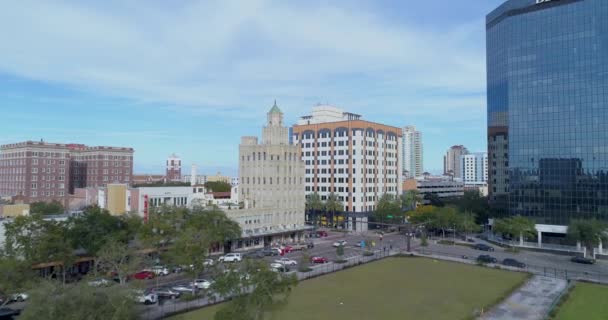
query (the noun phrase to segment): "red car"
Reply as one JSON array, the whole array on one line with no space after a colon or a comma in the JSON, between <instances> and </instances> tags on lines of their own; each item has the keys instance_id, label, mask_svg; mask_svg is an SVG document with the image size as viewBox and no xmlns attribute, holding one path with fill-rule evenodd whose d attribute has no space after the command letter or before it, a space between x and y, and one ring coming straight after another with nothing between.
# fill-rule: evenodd
<instances>
[{"instance_id":1,"label":"red car","mask_svg":"<svg viewBox=\"0 0 608 320\"><path fill-rule=\"evenodd\" d=\"M130 277L138 280L153 279L155 276L154 272L145 270L143 271L141 271L132 275Z\"/></svg>"},{"instance_id":2,"label":"red car","mask_svg":"<svg viewBox=\"0 0 608 320\"><path fill-rule=\"evenodd\" d=\"M327 237L328 235L329 234L325 231L317 231L317 235L320 237Z\"/></svg>"},{"instance_id":3,"label":"red car","mask_svg":"<svg viewBox=\"0 0 608 320\"><path fill-rule=\"evenodd\" d=\"M284 246L282 250L285 253L289 253L294 251L293 247L291 246Z\"/></svg>"},{"instance_id":4,"label":"red car","mask_svg":"<svg viewBox=\"0 0 608 320\"><path fill-rule=\"evenodd\" d=\"M318 264L322 264L327 263L330 261L327 258L323 257L312 257L311 259L312 263Z\"/></svg>"}]
</instances>

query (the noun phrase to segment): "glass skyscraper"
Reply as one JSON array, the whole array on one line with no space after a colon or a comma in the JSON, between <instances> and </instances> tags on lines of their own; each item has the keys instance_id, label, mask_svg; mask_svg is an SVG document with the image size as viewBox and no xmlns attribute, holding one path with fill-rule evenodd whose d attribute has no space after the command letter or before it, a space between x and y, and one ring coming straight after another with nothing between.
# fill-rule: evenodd
<instances>
[{"instance_id":1,"label":"glass skyscraper","mask_svg":"<svg viewBox=\"0 0 608 320\"><path fill-rule=\"evenodd\" d=\"M487 58L489 187L491 205L509 215L521 214L535 219L537 223L567 225L571 219L596 218L608 221L608 0L509 0L488 15L486 20Z\"/></svg>"}]
</instances>

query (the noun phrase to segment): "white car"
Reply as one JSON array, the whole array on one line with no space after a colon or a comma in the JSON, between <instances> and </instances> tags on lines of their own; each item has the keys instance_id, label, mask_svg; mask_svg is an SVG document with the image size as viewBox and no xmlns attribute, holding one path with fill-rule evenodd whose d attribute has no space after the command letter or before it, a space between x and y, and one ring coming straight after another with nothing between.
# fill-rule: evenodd
<instances>
[{"instance_id":1,"label":"white car","mask_svg":"<svg viewBox=\"0 0 608 320\"><path fill-rule=\"evenodd\" d=\"M170 274L170 272L168 268L164 266L155 266L151 268L151 270L155 275L160 276L165 276Z\"/></svg>"},{"instance_id":2,"label":"white car","mask_svg":"<svg viewBox=\"0 0 608 320\"><path fill-rule=\"evenodd\" d=\"M212 280L201 279L197 279L191 284L194 286L199 289L209 289L213 282Z\"/></svg>"},{"instance_id":3,"label":"white car","mask_svg":"<svg viewBox=\"0 0 608 320\"><path fill-rule=\"evenodd\" d=\"M292 266L296 266L297 264L298 263L294 260L287 258L282 258L274 261L276 263L283 265Z\"/></svg>"},{"instance_id":4,"label":"white car","mask_svg":"<svg viewBox=\"0 0 608 320\"><path fill-rule=\"evenodd\" d=\"M228 253L230 254L226 254L226 255L219 258L218 261L223 262L238 262L242 261L242 255L239 253Z\"/></svg>"},{"instance_id":5,"label":"white car","mask_svg":"<svg viewBox=\"0 0 608 320\"><path fill-rule=\"evenodd\" d=\"M281 272L281 273L290 271L289 270L289 269L286 265L279 263L271 263L270 266L270 270L276 272Z\"/></svg>"},{"instance_id":6,"label":"white car","mask_svg":"<svg viewBox=\"0 0 608 320\"><path fill-rule=\"evenodd\" d=\"M203 262L203 266L207 267L215 265L214 264L214 260L212 259L205 259Z\"/></svg>"},{"instance_id":7,"label":"white car","mask_svg":"<svg viewBox=\"0 0 608 320\"><path fill-rule=\"evenodd\" d=\"M100 279L93 280L88 282L88 285L94 287L103 287L111 285L109 284L111 283L107 280L102 278Z\"/></svg>"},{"instance_id":8,"label":"white car","mask_svg":"<svg viewBox=\"0 0 608 320\"><path fill-rule=\"evenodd\" d=\"M17 302L21 302L25 301L29 298L28 294L24 293L16 293L18 294L13 294L11 297L11 301Z\"/></svg>"},{"instance_id":9,"label":"white car","mask_svg":"<svg viewBox=\"0 0 608 320\"><path fill-rule=\"evenodd\" d=\"M341 240L337 241L333 243L333 247L335 247L346 246L347 242L346 240Z\"/></svg>"},{"instance_id":10,"label":"white car","mask_svg":"<svg viewBox=\"0 0 608 320\"><path fill-rule=\"evenodd\" d=\"M141 290L135 290L134 293L135 300L140 303L148 305L151 304L156 304L158 301L158 296L154 293Z\"/></svg>"}]
</instances>

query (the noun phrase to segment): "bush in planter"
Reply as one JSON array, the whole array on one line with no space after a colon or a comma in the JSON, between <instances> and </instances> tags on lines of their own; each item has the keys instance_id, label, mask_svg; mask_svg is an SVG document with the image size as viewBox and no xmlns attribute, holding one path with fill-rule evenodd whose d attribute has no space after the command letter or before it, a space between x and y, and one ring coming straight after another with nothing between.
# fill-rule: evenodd
<instances>
[{"instance_id":1,"label":"bush in planter","mask_svg":"<svg viewBox=\"0 0 608 320\"><path fill-rule=\"evenodd\" d=\"M305 273L312 271L313 269L307 266L301 266L298 268L298 272Z\"/></svg>"},{"instance_id":2,"label":"bush in planter","mask_svg":"<svg viewBox=\"0 0 608 320\"><path fill-rule=\"evenodd\" d=\"M333 262L335 263L342 264L347 262L348 261L341 258L338 258L338 259Z\"/></svg>"},{"instance_id":3,"label":"bush in planter","mask_svg":"<svg viewBox=\"0 0 608 320\"><path fill-rule=\"evenodd\" d=\"M363 256L373 256L374 254L373 252L369 251L365 251L363 254Z\"/></svg>"},{"instance_id":4,"label":"bush in planter","mask_svg":"<svg viewBox=\"0 0 608 320\"><path fill-rule=\"evenodd\" d=\"M438 244L445 245L454 245L454 241L450 240L440 240L439 239Z\"/></svg>"}]
</instances>

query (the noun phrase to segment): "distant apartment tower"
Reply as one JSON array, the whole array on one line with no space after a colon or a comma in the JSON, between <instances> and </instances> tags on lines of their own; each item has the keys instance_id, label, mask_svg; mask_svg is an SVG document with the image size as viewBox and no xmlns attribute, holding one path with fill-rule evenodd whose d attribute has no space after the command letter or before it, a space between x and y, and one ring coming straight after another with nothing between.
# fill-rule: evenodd
<instances>
[{"instance_id":1,"label":"distant apartment tower","mask_svg":"<svg viewBox=\"0 0 608 320\"><path fill-rule=\"evenodd\" d=\"M488 158L487 153L483 152L478 153L474 153L463 155L461 157L461 165L462 179L465 184L480 184L487 183L488 179Z\"/></svg>"},{"instance_id":2,"label":"distant apartment tower","mask_svg":"<svg viewBox=\"0 0 608 320\"><path fill-rule=\"evenodd\" d=\"M73 192L74 188L87 187L99 187L114 183L130 183L132 175L133 148L99 147L90 147L79 144L64 144L27 141L22 143L9 144L0 146L0 196L22 196L26 203L55 200L66 203L67 195Z\"/></svg>"},{"instance_id":3,"label":"distant apartment tower","mask_svg":"<svg viewBox=\"0 0 608 320\"><path fill-rule=\"evenodd\" d=\"M462 178L461 163L461 156L469 153L466 147L462 145L455 145L450 147L444 157L444 175L448 175L452 176L456 178Z\"/></svg>"},{"instance_id":4,"label":"distant apartment tower","mask_svg":"<svg viewBox=\"0 0 608 320\"><path fill-rule=\"evenodd\" d=\"M367 213L373 211L379 198L386 193L396 195L400 194L401 172L401 128L394 127L362 120L360 115L346 112L339 108L325 105L313 106L312 115L302 117L293 128L293 141L300 146L302 159L305 163L305 186L307 195L317 192L324 201L330 193L334 192L344 204L344 211L353 218L350 222L358 223L353 219L360 213Z\"/></svg>"},{"instance_id":5,"label":"distant apartment tower","mask_svg":"<svg viewBox=\"0 0 608 320\"><path fill-rule=\"evenodd\" d=\"M409 178L422 176L424 171L423 166L423 154L422 135L420 131L417 131L415 126L407 126L402 129L403 138L402 136L402 144L403 174L405 178Z\"/></svg>"},{"instance_id":6,"label":"distant apartment tower","mask_svg":"<svg viewBox=\"0 0 608 320\"><path fill-rule=\"evenodd\" d=\"M178 182L182 181L182 176L181 171L182 163L181 158L180 158L175 154L173 154L167 158L166 163L166 178L167 182Z\"/></svg>"}]
</instances>

